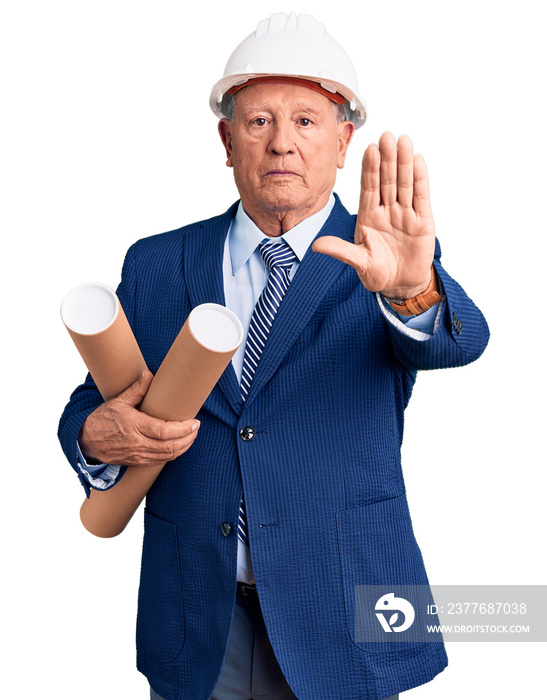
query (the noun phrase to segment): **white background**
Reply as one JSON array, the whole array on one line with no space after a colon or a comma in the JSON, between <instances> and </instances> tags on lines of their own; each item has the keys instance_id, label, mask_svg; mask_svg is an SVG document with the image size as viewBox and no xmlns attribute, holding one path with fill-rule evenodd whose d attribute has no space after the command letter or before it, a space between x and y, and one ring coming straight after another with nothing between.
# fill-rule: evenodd
<instances>
[{"instance_id":1,"label":"white background","mask_svg":"<svg viewBox=\"0 0 547 700\"><path fill-rule=\"evenodd\" d=\"M446 269L458 279L487 316L493 337L484 356L469 368L421 374L409 409L404 451L406 481L415 528L432 584L545 584L544 450L545 346L545 61L539 3L473 0L445 3L432 0L356 2L294 2L292 7L270 2L199 2L186 10L183 2L157 0L29 1L5 3L0 17L2 218L2 378L3 418L2 579L3 698L147 699L148 685L134 667L134 629L142 524L141 511L119 539L99 541L84 531L77 516L83 493L55 438L58 419L73 387L84 378L84 367L59 318L60 300L73 285L94 279L116 287L125 250L134 240L225 211L237 196L208 105L209 93L234 46L274 11L308 12L323 22L353 57L369 112L368 123L357 133L336 188L349 210L357 210L361 153L386 130L409 134L428 164L434 213ZM545 644L449 643L450 667L431 683L403 694L409 700L543 697Z\"/></svg>"}]
</instances>

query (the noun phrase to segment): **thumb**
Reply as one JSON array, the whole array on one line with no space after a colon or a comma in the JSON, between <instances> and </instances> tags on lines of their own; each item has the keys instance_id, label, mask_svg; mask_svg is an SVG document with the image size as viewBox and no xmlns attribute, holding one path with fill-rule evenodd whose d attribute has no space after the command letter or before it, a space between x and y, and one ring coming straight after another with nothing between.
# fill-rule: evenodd
<instances>
[{"instance_id":1,"label":"thumb","mask_svg":"<svg viewBox=\"0 0 547 700\"><path fill-rule=\"evenodd\" d=\"M148 390L152 381L154 375L148 370L144 370L140 378L120 394L114 400L123 402L127 405L135 407L142 401Z\"/></svg>"},{"instance_id":2,"label":"thumb","mask_svg":"<svg viewBox=\"0 0 547 700\"><path fill-rule=\"evenodd\" d=\"M364 248L342 239L336 236L322 236L314 241L312 245L312 249L317 252L329 255L355 268L360 274L364 274L366 270L368 262L368 255Z\"/></svg>"}]
</instances>

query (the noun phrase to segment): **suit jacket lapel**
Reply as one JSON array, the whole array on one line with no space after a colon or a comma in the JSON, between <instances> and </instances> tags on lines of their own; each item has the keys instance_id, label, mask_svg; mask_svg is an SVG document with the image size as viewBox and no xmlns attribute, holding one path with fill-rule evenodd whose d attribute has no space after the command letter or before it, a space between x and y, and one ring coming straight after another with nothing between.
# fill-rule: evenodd
<instances>
[{"instance_id":1,"label":"suit jacket lapel","mask_svg":"<svg viewBox=\"0 0 547 700\"><path fill-rule=\"evenodd\" d=\"M313 315L322 298L343 271L347 269L347 265L329 256L314 252L310 247L306 253L293 280L290 285L276 315L248 393L246 404L249 404L269 380L296 339ZM349 240L353 239L355 227L355 217L351 216L336 197L336 203L327 221L317 236L334 235Z\"/></svg>"},{"instance_id":2,"label":"suit jacket lapel","mask_svg":"<svg viewBox=\"0 0 547 700\"><path fill-rule=\"evenodd\" d=\"M214 218L195 227L186 233L184 248L184 273L192 308L204 303L216 303L225 306L225 300L223 284L223 259L225 240L232 220L237 210L238 201L225 214ZM236 375L231 362L219 380L218 384L235 413L240 414L243 403Z\"/></svg>"}]
</instances>

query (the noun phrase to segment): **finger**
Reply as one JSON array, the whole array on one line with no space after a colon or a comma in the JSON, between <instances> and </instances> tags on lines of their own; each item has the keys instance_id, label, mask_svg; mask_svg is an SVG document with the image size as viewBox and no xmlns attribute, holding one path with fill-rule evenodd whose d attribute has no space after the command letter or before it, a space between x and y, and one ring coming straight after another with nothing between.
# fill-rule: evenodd
<instances>
[{"instance_id":1,"label":"finger","mask_svg":"<svg viewBox=\"0 0 547 700\"><path fill-rule=\"evenodd\" d=\"M184 438L177 440L159 441L159 445L153 445L150 455L151 459L156 460L171 461L183 454L191 447L197 436L198 431L196 430Z\"/></svg>"},{"instance_id":2,"label":"finger","mask_svg":"<svg viewBox=\"0 0 547 700\"><path fill-rule=\"evenodd\" d=\"M429 183L428 178L427 167L424 159L420 154L416 154L413 159L414 171L413 196L413 206L417 215L424 217L432 217L432 213L430 201Z\"/></svg>"},{"instance_id":3,"label":"finger","mask_svg":"<svg viewBox=\"0 0 547 700\"><path fill-rule=\"evenodd\" d=\"M413 201L413 146L412 142L408 136L404 135L399 138L397 152L397 198L399 203L406 208L411 208Z\"/></svg>"},{"instance_id":4,"label":"finger","mask_svg":"<svg viewBox=\"0 0 547 700\"><path fill-rule=\"evenodd\" d=\"M184 429L183 433L180 437L172 438L163 437L153 438L142 434L139 439L135 442L133 451L127 463L133 466L151 466L156 463L170 461L175 459L188 450L195 440L198 434L199 421L183 421Z\"/></svg>"},{"instance_id":5,"label":"finger","mask_svg":"<svg viewBox=\"0 0 547 700\"><path fill-rule=\"evenodd\" d=\"M386 132L380 137L379 146L381 158L380 171L380 188L381 202L387 206L394 204L397 198L397 147L395 139L391 133Z\"/></svg>"},{"instance_id":6,"label":"finger","mask_svg":"<svg viewBox=\"0 0 547 700\"><path fill-rule=\"evenodd\" d=\"M196 430L185 437L177 440L155 440L143 437L129 454L125 454L121 462L130 466L152 466L174 460L190 448L198 435L198 431Z\"/></svg>"},{"instance_id":7,"label":"finger","mask_svg":"<svg viewBox=\"0 0 547 700\"><path fill-rule=\"evenodd\" d=\"M380 164L381 160L379 148L374 144L370 144L366 150L362 160L361 188L359 208L360 212L372 210L380 205Z\"/></svg>"},{"instance_id":8,"label":"finger","mask_svg":"<svg viewBox=\"0 0 547 700\"><path fill-rule=\"evenodd\" d=\"M142 400L146 394L153 378L153 374L149 370L145 370L140 378L113 400L114 401L120 401L131 406L137 406Z\"/></svg>"},{"instance_id":9,"label":"finger","mask_svg":"<svg viewBox=\"0 0 547 700\"><path fill-rule=\"evenodd\" d=\"M164 441L177 440L186 437L196 431L200 426L200 421L194 419L183 421L164 421L141 413L142 418L139 422L136 427L140 434L150 439L158 441Z\"/></svg>"},{"instance_id":10,"label":"finger","mask_svg":"<svg viewBox=\"0 0 547 700\"><path fill-rule=\"evenodd\" d=\"M341 239L335 236L322 236L313 242L312 249L317 252L329 255L353 267L362 275L366 272L368 261L368 252L362 247Z\"/></svg>"}]
</instances>

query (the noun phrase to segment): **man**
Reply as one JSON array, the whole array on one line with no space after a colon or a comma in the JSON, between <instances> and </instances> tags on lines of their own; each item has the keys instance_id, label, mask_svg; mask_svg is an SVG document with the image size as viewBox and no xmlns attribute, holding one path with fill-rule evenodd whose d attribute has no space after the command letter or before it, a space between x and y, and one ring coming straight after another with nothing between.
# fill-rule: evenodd
<instances>
[{"instance_id":1,"label":"man","mask_svg":"<svg viewBox=\"0 0 547 700\"><path fill-rule=\"evenodd\" d=\"M383 645L362 642L355 632L355 587L361 585L428 584L421 556L412 532L400 462L403 415L418 370L463 365L479 357L488 341L488 330L482 315L439 263L424 160L413 154L410 139L385 134L365 151L358 217L351 217L332 191L355 129L365 121L365 111L347 55L312 17L273 15L236 49L210 99L220 119L219 132L242 200L221 216L138 242L128 251L118 293L149 368L155 373L190 310L202 302L224 303L239 314L248 337L194 421L163 423L136 410L152 379L149 372L116 399L103 404L91 379L75 391L60 422L60 436L65 452L95 501L109 497L112 509L123 508L125 470L152 476L147 496L137 632L138 666L151 682L151 697L172 700L275 698L381 700L430 680L447 665L443 642Z\"/></svg>"}]
</instances>

